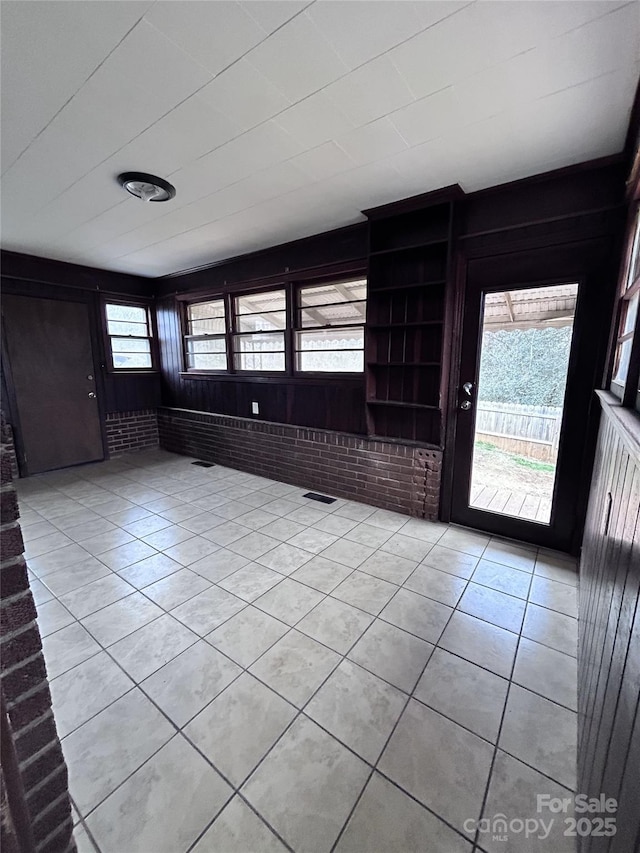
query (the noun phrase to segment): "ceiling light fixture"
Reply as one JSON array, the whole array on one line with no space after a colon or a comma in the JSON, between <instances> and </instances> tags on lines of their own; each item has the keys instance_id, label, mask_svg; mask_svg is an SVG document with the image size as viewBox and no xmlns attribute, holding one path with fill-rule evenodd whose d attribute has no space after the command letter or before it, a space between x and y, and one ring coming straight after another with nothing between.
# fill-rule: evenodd
<instances>
[{"instance_id":1,"label":"ceiling light fixture","mask_svg":"<svg viewBox=\"0 0 640 853\"><path fill-rule=\"evenodd\" d=\"M163 202L172 199L176 194L175 187L166 181L158 177L146 173L132 172L127 172L119 175L118 180L119 184L130 194L146 202Z\"/></svg>"}]
</instances>

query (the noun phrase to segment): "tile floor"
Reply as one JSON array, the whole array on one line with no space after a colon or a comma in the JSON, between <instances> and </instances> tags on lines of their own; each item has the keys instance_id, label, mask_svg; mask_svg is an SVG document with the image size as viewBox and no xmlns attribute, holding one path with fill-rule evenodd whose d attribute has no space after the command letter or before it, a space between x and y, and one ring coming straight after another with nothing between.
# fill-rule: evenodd
<instances>
[{"instance_id":1,"label":"tile floor","mask_svg":"<svg viewBox=\"0 0 640 853\"><path fill-rule=\"evenodd\" d=\"M19 481L23 528L59 729L68 763L79 853L194 853L266 851L426 851L430 853L572 851L572 841L555 829L545 844L514 833L504 840L473 829L480 816L535 817L535 793L564 796L576 786L576 577L574 565L560 555L340 499L328 506L303 497L306 490L222 467L199 468L188 458L158 451Z\"/></svg>"}]
</instances>

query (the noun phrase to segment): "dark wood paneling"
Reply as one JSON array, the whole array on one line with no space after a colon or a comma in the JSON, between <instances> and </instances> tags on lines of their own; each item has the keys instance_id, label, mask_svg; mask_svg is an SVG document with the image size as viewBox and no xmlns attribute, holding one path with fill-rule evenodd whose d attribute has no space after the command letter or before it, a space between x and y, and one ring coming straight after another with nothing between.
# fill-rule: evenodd
<instances>
[{"instance_id":1,"label":"dark wood paneling","mask_svg":"<svg viewBox=\"0 0 640 853\"><path fill-rule=\"evenodd\" d=\"M640 656L640 419L632 412L623 410L610 394L601 394L602 414L580 569L579 704L579 791L590 796L604 795L618 799L617 832L612 839L594 836L581 839L581 853L631 853L640 840L640 726L639 712Z\"/></svg>"},{"instance_id":2,"label":"dark wood paneling","mask_svg":"<svg viewBox=\"0 0 640 853\"><path fill-rule=\"evenodd\" d=\"M151 285L150 280L47 260L2 252L3 269L2 284L2 293L56 300L85 302L89 309L90 332L100 369L97 388L103 413L136 411L156 407L160 402L160 373L140 374L117 374L107 369L102 330L101 301L106 292L133 297L148 296Z\"/></svg>"},{"instance_id":3,"label":"dark wood paneling","mask_svg":"<svg viewBox=\"0 0 640 853\"><path fill-rule=\"evenodd\" d=\"M157 302L157 323L161 354L161 389L163 405L242 417L252 417L251 402L256 401L259 405L259 414L255 419L362 434L366 433L363 378L323 378L304 379L289 377L282 378L228 375L202 375L182 373L181 333L178 302L170 296Z\"/></svg>"},{"instance_id":4,"label":"dark wood paneling","mask_svg":"<svg viewBox=\"0 0 640 853\"><path fill-rule=\"evenodd\" d=\"M154 295L154 280L140 276L115 272L2 250L0 254L3 278L34 284L41 283L90 290L142 296Z\"/></svg>"},{"instance_id":5,"label":"dark wood paneling","mask_svg":"<svg viewBox=\"0 0 640 853\"><path fill-rule=\"evenodd\" d=\"M308 270L355 259L365 259L367 255L367 224L363 223L328 232L220 262L201 269L174 274L156 280L156 292L158 296L181 292L221 288L240 283L288 274L292 270Z\"/></svg>"},{"instance_id":6,"label":"dark wood paneling","mask_svg":"<svg viewBox=\"0 0 640 853\"><path fill-rule=\"evenodd\" d=\"M478 192L467 196L460 224L463 237L507 230L530 224L562 220L566 217L573 217L582 212L607 209L620 205L620 197L626 176L626 166L622 158L615 157L543 174Z\"/></svg>"}]
</instances>

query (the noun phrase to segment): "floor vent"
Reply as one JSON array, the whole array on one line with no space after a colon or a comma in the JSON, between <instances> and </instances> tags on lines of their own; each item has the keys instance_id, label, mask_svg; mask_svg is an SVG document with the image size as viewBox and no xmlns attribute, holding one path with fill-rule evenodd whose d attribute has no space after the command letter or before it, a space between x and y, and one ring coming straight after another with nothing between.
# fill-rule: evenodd
<instances>
[{"instance_id":1,"label":"floor vent","mask_svg":"<svg viewBox=\"0 0 640 853\"><path fill-rule=\"evenodd\" d=\"M303 497L327 504L335 503L336 499L323 495L311 492L310 492L303 495Z\"/></svg>"},{"instance_id":2,"label":"floor vent","mask_svg":"<svg viewBox=\"0 0 640 853\"><path fill-rule=\"evenodd\" d=\"M191 463L191 464L204 468L208 468L215 467L214 463L211 463L203 461L198 460Z\"/></svg>"}]
</instances>

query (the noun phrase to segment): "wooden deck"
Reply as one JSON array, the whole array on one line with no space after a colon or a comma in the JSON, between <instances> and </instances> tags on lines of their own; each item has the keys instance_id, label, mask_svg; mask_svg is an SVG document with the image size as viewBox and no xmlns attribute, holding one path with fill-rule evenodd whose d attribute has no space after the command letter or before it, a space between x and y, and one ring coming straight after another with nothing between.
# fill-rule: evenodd
<instances>
[{"instance_id":1,"label":"wooden deck","mask_svg":"<svg viewBox=\"0 0 640 853\"><path fill-rule=\"evenodd\" d=\"M511 490L483 485L472 487L470 503L472 507L543 523L550 523L551 499L521 492L515 492Z\"/></svg>"}]
</instances>

